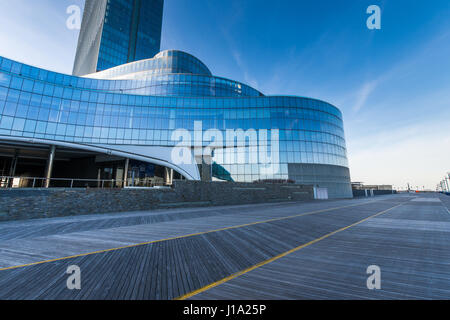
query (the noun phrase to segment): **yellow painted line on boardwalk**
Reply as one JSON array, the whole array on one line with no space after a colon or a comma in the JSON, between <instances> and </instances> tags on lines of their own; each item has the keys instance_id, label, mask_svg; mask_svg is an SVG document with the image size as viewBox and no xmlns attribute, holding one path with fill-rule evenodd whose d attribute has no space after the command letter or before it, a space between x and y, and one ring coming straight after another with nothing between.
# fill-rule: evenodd
<instances>
[{"instance_id":1,"label":"yellow painted line on boardwalk","mask_svg":"<svg viewBox=\"0 0 450 320\"><path fill-rule=\"evenodd\" d=\"M108 249L100 250L92 252L58 258L41 261L27 264L3 268L0 268L0 271L4 271L8 270L15 269L37 265L47 263L88 256L98 254L110 252L130 248L159 243L167 241L187 238L202 235L223 231L235 229L267 223L291 219L303 216L326 212L340 209L363 205L374 203L383 200L375 200L372 201L344 206L325 209L313 211L295 215L277 218L245 224L223 228L207 231L185 235L168 238L135 244L119 247Z\"/></svg>"},{"instance_id":2,"label":"yellow painted line on boardwalk","mask_svg":"<svg viewBox=\"0 0 450 320\"><path fill-rule=\"evenodd\" d=\"M379 216L388 212L398 207L403 205L403 203L389 209L382 211L360 221L327 234L321 237L304 244L281 254L272 258L257 264L249 268L229 276L219 281L210 284L204 287L182 296L175 299L176 300L185 300L225 283L249 272L271 263L293 253L318 242L350 228L360 224L372 218Z\"/></svg>"}]
</instances>

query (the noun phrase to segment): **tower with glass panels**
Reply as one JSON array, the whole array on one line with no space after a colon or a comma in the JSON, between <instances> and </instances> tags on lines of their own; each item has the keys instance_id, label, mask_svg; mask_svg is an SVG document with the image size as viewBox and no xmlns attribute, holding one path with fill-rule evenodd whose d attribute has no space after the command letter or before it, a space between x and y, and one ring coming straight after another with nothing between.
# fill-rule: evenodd
<instances>
[{"instance_id":1,"label":"tower with glass panels","mask_svg":"<svg viewBox=\"0 0 450 320\"><path fill-rule=\"evenodd\" d=\"M159 52L160 48L164 0L86 0L82 23L73 71L73 75L80 76L104 70L127 63L152 57Z\"/></svg>"}]
</instances>

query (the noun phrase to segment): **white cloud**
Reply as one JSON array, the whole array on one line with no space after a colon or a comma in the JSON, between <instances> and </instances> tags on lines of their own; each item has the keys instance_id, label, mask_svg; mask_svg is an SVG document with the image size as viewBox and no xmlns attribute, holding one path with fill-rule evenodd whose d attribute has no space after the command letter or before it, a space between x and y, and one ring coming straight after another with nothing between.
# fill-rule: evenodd
<instances>
[{"instance_id":1,"label":"white cloud","mask_svg":"<svg viewBox=\"0 0 450 320\"><path fill-rule=\"evenodd\" d=\"M433 190L446 172L450 171L450 137L449 133L450 126L448 121L434 121L400 128L390 131L381 131L380 133L349 142L351 176L353 181L362 181L369 184L392 184L398 187L406 187L407 182L414 186L425 187Z\"/></svg>"},{"instance_id":2,"label":"white cloud","mask_svg":"<svg viewBox=\"0 0 450 320\"><path fill-rule=\"evenodd\" d=\"M373 80L375 81L370 81L365 83L358 91L356 95L356 101L353 107L353 111L357 112L366 104L367 100L372 93L376 88L378 84L378 80Z\"/></svg>"}]
</instances>

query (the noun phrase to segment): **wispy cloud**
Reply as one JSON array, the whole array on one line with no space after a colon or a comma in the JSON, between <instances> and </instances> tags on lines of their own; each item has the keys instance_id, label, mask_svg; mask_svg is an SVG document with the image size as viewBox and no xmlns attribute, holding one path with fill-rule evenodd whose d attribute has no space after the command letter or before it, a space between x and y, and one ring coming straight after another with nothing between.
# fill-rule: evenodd
<instances>
[{"instance_id":1,"label":"wispy cloud","mask_svg":"<svg viewBox=\"0 0 450 320\"><path fill-rule=\"evenodd\" d=\"M372 80L374 81L369 81L367 82L357 91L356 96L356 101L353 107L353 112L358 112L366 103L368 99L373 92L376 88L378 84L378 80Z\"/></svg>"},{"instance_id":2,"label":"wispy cloud","mask_svg":"<svg viewBox=\"0 0 450 320\"><path fill-rule=\"evenodd\" d=\"M244 62L240 53L240 52L235 49L231 49L232 56L236 63L239 68L243 74L245 82L249 85L257 89L258 89L258 82L255 78L250 75L247 65Z\"/></svg>"},{"instance_id":3,"label":"wispy cloud","mask_svg":"<svg viewBox=\"0 0 450 320\"><path fill-rule=\"evenodd\" d=\"M259 84L255 77L252 76L247 63L246 64L245 59L238 48L239 48L235 43L232 33L233 33L233 28L240 23L240 22L245 16L245 3L240 0L236 1L231 1L230 5L232 6L233 10L232 9L233 15L227 18L227 23L220 26L220 30L227 45L232 57L242 74L245 83L257 89L259 88Z\"/></svg>"}]
</instances>

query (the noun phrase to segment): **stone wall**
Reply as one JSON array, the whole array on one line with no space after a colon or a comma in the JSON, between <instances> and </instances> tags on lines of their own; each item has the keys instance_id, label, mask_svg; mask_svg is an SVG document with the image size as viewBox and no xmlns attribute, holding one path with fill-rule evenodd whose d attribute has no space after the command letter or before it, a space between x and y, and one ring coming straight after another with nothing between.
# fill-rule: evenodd
<instances>
[{"instance_id":1,"label":"stone wall","mask_svg":"<svg viewBox=\"0 0 450 320\"><path fill-rule=\"evenodd\" d=\"M314 196L312 186L308 186L284 184L236 183L208 182L174 181L174 188L158 189L14 189L0 190L0 221L6 221L56 217L102 213L125 212L169 208L243 204L290 201L312 200Z\"/></svg>"}]
</instances>

